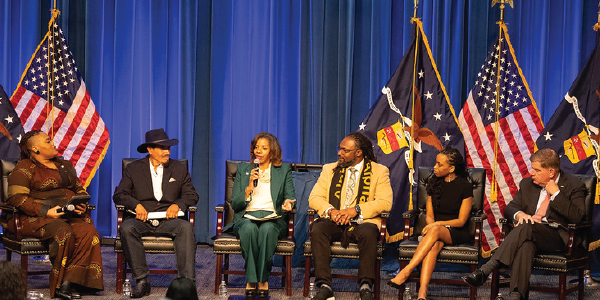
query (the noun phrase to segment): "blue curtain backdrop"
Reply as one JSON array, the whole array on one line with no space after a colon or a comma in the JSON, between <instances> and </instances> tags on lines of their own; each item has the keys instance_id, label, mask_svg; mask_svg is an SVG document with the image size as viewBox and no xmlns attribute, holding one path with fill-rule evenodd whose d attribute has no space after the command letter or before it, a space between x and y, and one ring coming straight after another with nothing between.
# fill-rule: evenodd
<instances>
[{"instance_id":1,"label":"blue curtain backdrop","mask_svg":"<svg viewBox=\"0 0 600 300\"><path fill-rule=\"evenodd\" d=\"M249 142L257 132L266 131L276 134L282 144L284 161L293 162L324 163L336 160L335 148L343 136L355 130L398 64L410 40L412 1L332 1L318 0L212 1L208 0L160 1L135 0L127 1L59 1L60 22L91 95L111 133L111 146L89 189L97 208L94 217L101 236L116 235L116 215L112 201L112 194L121 177L121 158L142 156L134 149L142 143L147 130L163 127L171 137L179 139L181 143L173 149L172 158L189 158L192 176L200 197L196 232L198 242L209 242L215 230L214 206L224 200L225 159L249 159ZM544 121L550 118L593 48L595 35L591 28L597 19L598 0L569 1L515 1L515 8L506 10L506 20L516 55ZM443 80L456 113L460 111L488 49L498 34L499 7L490 8L490 1L443 1L423 0L418 11ZM16 88L22 72L46 30L52 0L2 0L0 6L0 82L9 94Z\"/></svg>"}]
</instances>

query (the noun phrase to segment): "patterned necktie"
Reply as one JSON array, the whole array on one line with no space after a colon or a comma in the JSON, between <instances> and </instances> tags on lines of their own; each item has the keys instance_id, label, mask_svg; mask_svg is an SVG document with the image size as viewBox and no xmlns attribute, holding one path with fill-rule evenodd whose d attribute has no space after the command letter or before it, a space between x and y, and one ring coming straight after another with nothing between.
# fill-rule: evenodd
<instances>
[{"instance_id":1,"label":"patterned necktie","mask_svg":"<svg viewBox=\"0 0 600 300\"><path fill-rule=\"evenodd\" d=\"M541 204L536 213L532 218L534 221L539 223L543 217L545 217L550 200L552 194L548 193L544 199Z\"/></svg>"},{"instance_id":2,"label":"patterned necktie","mask_svg":"<svg viewBox=\"0 0 600 300\"><path fill-rule=\"evenodd\" d=\"M348 169L350 172L350 174L347 186L346 193L346 197L344 207L345 208L349 207L353 200L353 196L356 183L356 175L357 169L353 168L355 167L351 167Z\"/></svg>"}]
</instances>

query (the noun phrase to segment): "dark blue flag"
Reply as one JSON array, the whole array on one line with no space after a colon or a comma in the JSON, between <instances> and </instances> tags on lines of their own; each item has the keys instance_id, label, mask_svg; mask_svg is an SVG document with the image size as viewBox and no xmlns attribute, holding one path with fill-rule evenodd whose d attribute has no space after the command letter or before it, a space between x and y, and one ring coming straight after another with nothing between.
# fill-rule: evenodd
<instances>
[{"instance_id":1,"label":"dark blue flag","mask_svg":"<svg viewBox=\"0 0 600 300\"><path fill-rule=\"evenodd\" d=\"M449 101L448 96L443 85L420 21L416 19L414 29L413 40L392 77L382 90L382 94L370 110L359 127L359 131L367 136L374 143L374 151L379 163L386 165L390 170L390 179L394 194L394 201L388 226L388 243L402 239L403 225L402 213L412 207L411 194L411 178L413 190L416 194L416 172L410 174L410 165L415 170L422 166L433 167L437 154L446 146L451 146L464 153L464 142L455 113ZM413 154L411 157L410 144L413 139Z\"/></svg>"},{"instance_id":2,"label":"dark blue flag","mask_svg":"<svg viewBox=\"0 0 600 300\"><path fill-rule=\"evenodd\" d=\"M536 142L537 148L551 148L561 155L561 169L569 173L584 174L600 177L598 156L600 152L598 140L599 133L600 85L600 31L596 36L596 46L587 62L573 83L570 89L553 115L540 136ZM590 246L590 251L600 247L600 209L595 207L594 211L592 235L594 239ZM592 265L596 264L595 269L598 270L600 254L592 255ZM597 196L600 191L597 186L596 204L600 204Z\"/></svg>"},{"instance_id":3,"label":"dark blue flag","mask_svg":"<svg viewBox=\"0 0 600 300\"><path fill-rule=\"evenodd\" d=\"M0 159L18 160L20 152L19 142L24 132L22 124L1 84L0 87Z\"/></svg>"}]
</instances>

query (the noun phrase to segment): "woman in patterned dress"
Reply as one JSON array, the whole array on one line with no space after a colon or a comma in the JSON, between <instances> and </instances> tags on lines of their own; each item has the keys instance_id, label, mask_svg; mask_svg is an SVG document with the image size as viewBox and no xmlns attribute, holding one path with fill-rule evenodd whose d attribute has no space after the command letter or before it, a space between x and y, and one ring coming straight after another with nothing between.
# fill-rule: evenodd
<instances>
[{"instance_id":1,"label":"woman in patterned dress","mask_svg":"<svg viewBox=\"0 0 600 300\"><path fill-rule=\"evenodd\" d=\"M20 221L22 225L23 235L48 240L52 267L50 275L50 296L65 299L75 299L80 297L80 291L92 292L103 290L103 277L100 240L99 235L91 220L85 204L78 205L74 212L67 214L58 211L73 195L87 195L71 162L58 158L58 153L50 137L42 131L36 130L25 134L20 141L21 153L20 159L8 179L8 203L18 208L21 212ZM8 227L10 231L15 232L15 228Z\"/></svg>"}]
</instances>

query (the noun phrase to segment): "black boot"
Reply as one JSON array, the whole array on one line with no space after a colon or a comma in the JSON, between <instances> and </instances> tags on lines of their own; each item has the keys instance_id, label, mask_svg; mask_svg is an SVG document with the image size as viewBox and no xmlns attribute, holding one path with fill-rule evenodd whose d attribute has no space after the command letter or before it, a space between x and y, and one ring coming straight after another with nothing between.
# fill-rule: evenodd
<instances>
[{"instance_id":1,"label":"black boot","mask_svg":"<svg viewBox=\"0 0 600 300\"><path fill-rule=\"evenodd\" d=\"M140 298L144 296L150 295L151 287L149 282L146 277L143 278L136 281L136 286L132 289L130 298Z\"/></svg>"}]
</instances>

